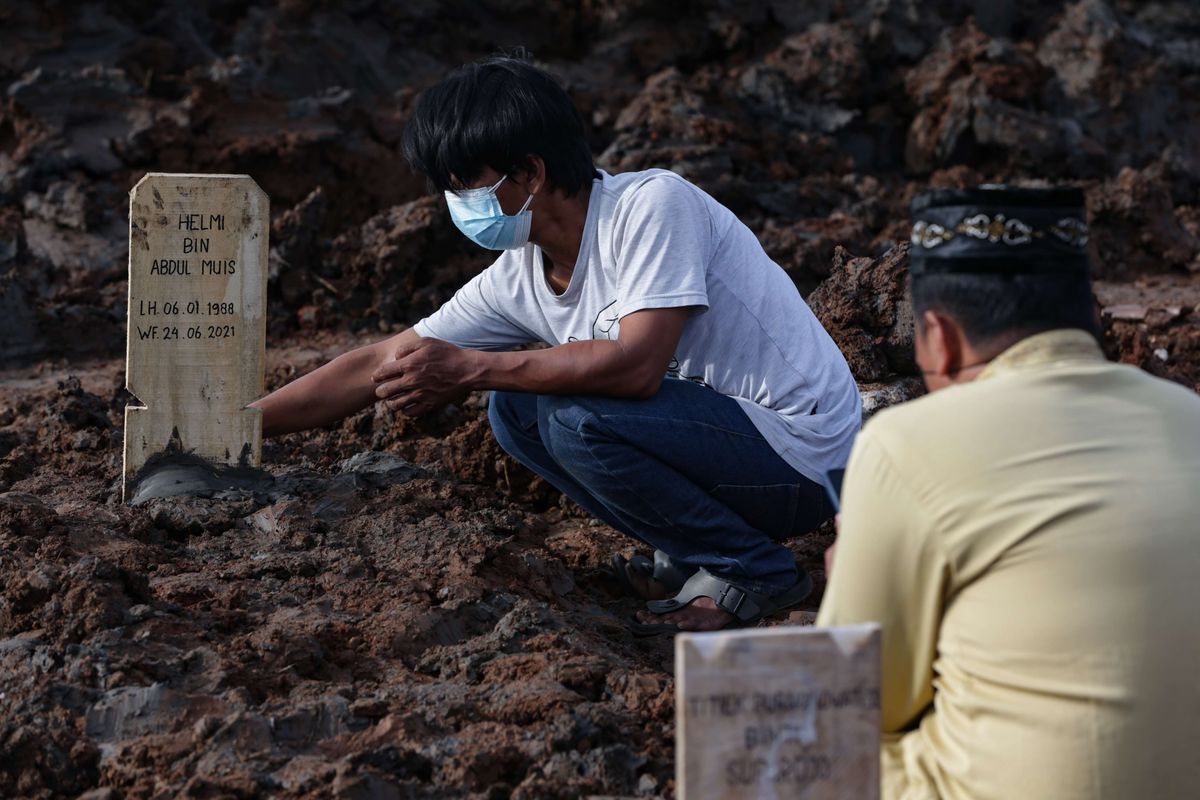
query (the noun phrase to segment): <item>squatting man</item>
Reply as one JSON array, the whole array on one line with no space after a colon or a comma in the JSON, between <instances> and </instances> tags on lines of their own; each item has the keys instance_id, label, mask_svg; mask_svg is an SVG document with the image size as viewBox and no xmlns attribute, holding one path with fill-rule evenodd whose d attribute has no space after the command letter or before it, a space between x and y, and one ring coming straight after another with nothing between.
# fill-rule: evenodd
<instances>
[{"instance_id":1,"label":"squatting man","mask_svg":"<svg viewBox=\"0 0 1200 800\"><path fill-rule=\"evenodd\" d=\"M405 415L420 416L477 390L491 390L489 421L502 448L599 519L654 549L654 557L613 555L614 572L626 590L650 602L634 629L641 633L718 629L734 623L747 624L804 600L813 583L778 540L808 532L833 514L820 482L827 471L845 464L861 420L861 401L845 359L785 274L732 212L674 172L653 170L612 175L595 169L578 112L553 77L520 58L496 57L465 66L422 94L404 134L404 151L411 168L444 194L450 216L462 234L499 257L433 314L388 340L350 351L257 402L268 437L328 424L382 400ZM550 345L542 349L514 349L531 342Z\"/></svg>"}]
</instances>

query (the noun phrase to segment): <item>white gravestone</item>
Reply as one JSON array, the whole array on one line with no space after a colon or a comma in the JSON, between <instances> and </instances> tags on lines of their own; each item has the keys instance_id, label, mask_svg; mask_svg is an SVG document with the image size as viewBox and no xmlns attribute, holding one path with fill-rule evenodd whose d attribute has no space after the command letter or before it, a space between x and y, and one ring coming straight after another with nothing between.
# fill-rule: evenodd
<instances>
[{"instance_id":1,"label":"white gravestone","mask_svg":"<svg viewBox=\"0 0 1200 800\"><path fill-rule=\"evenodd\" d=\"M676 636L677 792L680 800L856 799L875 800L880 790L880 637L878 624L825 628L786 626L736 631L681 635Z\"/></svg>"},{"instance_id":2,"label":"white gravestone","mask_svg":"<svg viewBox=\"0 0 1200 800\"><path fill-rule=\"evenodd\" d=\"M148 459L158 454L191 454L218 466L259 466L261 458L261 412L245 406L261 395L264 381L265 315L269 213L269 198L249 176L149 173L131 191L127 365L127 388L143 405L126 408L123 479L126 492Z\"/></svg>"}]
</instances>

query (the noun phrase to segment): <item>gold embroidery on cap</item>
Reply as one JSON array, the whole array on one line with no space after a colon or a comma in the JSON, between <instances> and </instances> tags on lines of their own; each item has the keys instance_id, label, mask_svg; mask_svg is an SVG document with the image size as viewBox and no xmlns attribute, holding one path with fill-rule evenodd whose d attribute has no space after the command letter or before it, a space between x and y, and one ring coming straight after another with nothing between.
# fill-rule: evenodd
<instances>
[{"instance_id":1,"label":"gold embroidery on cap","mask_svg":"<svg viewBox=\"0 0 1200 800\"><path fill-rule=\"evenodd\" d=\"M950 229L939 224L918 220L912 228L911 244L928 249L933 249L961 235L993 243L1001 242L1006 245L1019 246L1047 236L1047 230L1038 229L1017 218L1007 218L1003 213L992 216L982 213L967 217ZM1086 223L1076 218L1064 217L1048 228L1048 232L1069 246L1082 247L1088 242L1088 229Z\"/></svg>"},{"instance_id":2,"label":"gold embroidery on cap","mask_svg":"<svg viewBox=\"0 0 1200 800\"><path fill-rule=\"evenodd\" d=\"M1088 226L1077 218L1067 217L1061 219L1050 228L1051 233L1068 245L1079 247L1085 246L1088 241Z\"/></svg>"}]
</instances>

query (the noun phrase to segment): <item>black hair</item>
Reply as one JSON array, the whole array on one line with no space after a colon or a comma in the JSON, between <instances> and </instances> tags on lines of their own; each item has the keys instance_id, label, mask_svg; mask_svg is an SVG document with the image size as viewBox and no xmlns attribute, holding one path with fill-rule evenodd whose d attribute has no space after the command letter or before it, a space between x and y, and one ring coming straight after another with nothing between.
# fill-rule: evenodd
<instances>
[{"instance_id":1,"label":"black hair","mask_svg":"<svg viewBox=\"0 0 1200 800\"><path fill-rule=\"evenodd\" d=\"M549 184L571 196L589 186L596 172L582 121L571 99L552 75L530 63L524 50L512 55L494 56L463 66L421 94L404 134L403 153L413 171L426 177L432 190L443 191L474 182L486 166L504 175L529 166L528 156L538 156L544 161Z\"/></svg>"},{"instance_id":2,"label":"black hair","mask_svg":"<svg viewBox=\"0 0 1200 800\"><path fill-rule=\"evenodd\" d=\"M1095 303L1087 273L1082 272L1036 273L939 273L914 276L912 283L913 313L919 321L926 310L935 310L950 316L960 325L971 344L978 349L998 352L1025 337L1050 330L1064 328L1081 329L1099 338L1099 326Z\"/></svg>"}]
</instances>

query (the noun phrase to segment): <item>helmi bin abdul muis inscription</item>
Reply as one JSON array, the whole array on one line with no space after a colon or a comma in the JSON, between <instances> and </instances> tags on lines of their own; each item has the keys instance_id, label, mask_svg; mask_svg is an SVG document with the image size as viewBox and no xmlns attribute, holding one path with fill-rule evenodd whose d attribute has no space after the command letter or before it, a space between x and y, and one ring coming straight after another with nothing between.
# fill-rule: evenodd
<instances>
[{"instance_id":1,"label":"helmi bin abdul muis inscription","mask_svg":"<svg viewBox=\"0 0 1200 800\"><path fill-rule=\"evenodd\" d=\"M127 364L126 386L142 405L126 408L123 479L125 494L148 460L159 454L191 454L217 466L258 466L261 458L261 413L245 406L262 394L264 370L266 270L268 248L269 198L249 176L149 173L131 190Z\"/></svg>"},{"instance_id":2,"label":"helmi bin abdul muis inscription","mask_svg":"<svg viewBox=\"0 0 1200 800\"><path fill-rule=\"evenodd\" d=\"M880 792L880 626L868 624L830 628L787 626L698 634L683 634L676 636L676 779L679 800L829 800L836 799L875 800Z\"/></svg>"}]
</instances>

